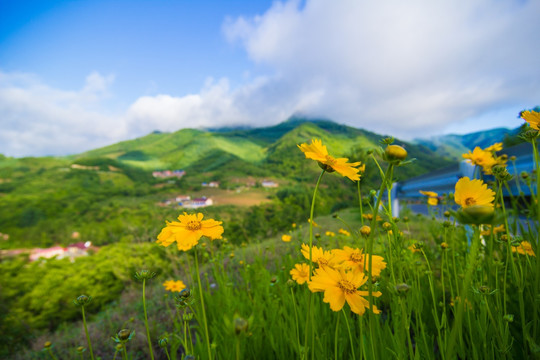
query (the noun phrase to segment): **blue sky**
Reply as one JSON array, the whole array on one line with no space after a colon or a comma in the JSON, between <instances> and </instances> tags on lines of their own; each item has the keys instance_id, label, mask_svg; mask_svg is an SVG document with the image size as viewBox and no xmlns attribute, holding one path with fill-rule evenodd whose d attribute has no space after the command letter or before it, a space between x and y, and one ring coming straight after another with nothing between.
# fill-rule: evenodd
<instances>
[{"instance_id":1,"label":"blue sky","mask_svg":"<svg viewBox=\"0 0 540 360\"><path fill-rule=\"evenodd\" d=\"M14 1L0 0L0 153L10 156L34 156L71 154L144 135L154 130L175 131L179 129L243 125L266 126L278 123L295 113L328 118L338 122L406 139L449 133L463 133L502 126L514 128L523 122L516 118L520 110L540 104L540 40L540 1L459 0L451 2L385 0L377 2L360 0L252 1L163 0L145 1Z\"/></svg>"}]
</instances>

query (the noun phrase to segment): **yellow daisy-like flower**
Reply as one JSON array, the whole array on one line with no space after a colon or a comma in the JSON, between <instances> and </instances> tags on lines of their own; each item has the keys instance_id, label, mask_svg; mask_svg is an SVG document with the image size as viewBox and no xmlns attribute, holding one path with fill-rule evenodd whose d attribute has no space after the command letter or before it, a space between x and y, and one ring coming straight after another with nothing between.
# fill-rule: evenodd
<instances>
[{"instance_id":1,"label":"yellow daisy-like flower","mask_svg":"<svg viewBox=\"0 0 540 360\"><path fill-rule=\"evenodd\" d=\"M301 263L303 264L295 264L294 268L290 270L290 274L293 280L297 282L297 283L301 285L309 281L309 265L307 264Z\"/></svg>"},{"instance_id":2,"label":"yellow daisy-like flower","mask_svg":"<svg viewBox=\"0 0 540 360\"><path fill-rule=\"evenodd\" d=\"M523 118L531 127L532 128L536 130L540 130L540 112L526 110L528 111L523 111L521 114L521 118Z\"/></svg>"},{"instance_id":3,"label":"yellow daisy-like flower","mask_svg":"<svg viewBox=\"0 0 540 360\"><path fill-rule=\"evenodd\" d=\"M316 222L311 220L312 219L308 219L308 223L312 223L313 227L319 227L319 226Z\"/></svg>"},{"instance_id":4,"label":"yellow daisy-like flower","mask_svg":"<svg viewBox=\"0 0 540 360\"><path fill-rule=\"evenodd\" d=\"M497 143L496 143L486 148L485 151L491 152L495 152L500 151L503 149L503 143L501 142Z\"/></svg>"},{"instance_id":5,"label":"yellow daisy-like flower","mask_svg":"<svg viewBox=\"0 0 540 360\"><path fill-rule=\"evenodd\" d=\"M348 158L335 158L328 154L326 146L322 145L322 141L319 139L312 139L312 141L309 145L305 143L298 146L305 156L305 157L319 162L320 166L327 171L330 172L336 171L343 176L355 181L360 179L359 169L358 168L361 164L360 162L348 163Z\"/></svg>"},{"instance_id":6,"label":"yellow daisy-like flower","mask_svg":"<svg viewBox=\"0 0 540 360\"><path fill-rule=\"evenodd\" d=\"M416 247L414 243L412 246L411 244L408 248L412 253L421 252L421 249Z\"/></svg>"},{"instance_id":7,"label":"yellow daisy-like flower","mask_svg":"<svg viewBox=\"0 0 540 360\"><path fill-rule=\"evenodd\" d=\"M312 292L324 292L324 296L323 301L329 304L331 309L336 312L341 310L347 301L352 311L359 315L363 315L366 308L369 308L369 302L364 297L369 296L369 291L359 291L358 288L367 282L368 278L362 273L346 272L343 270L337 270L327 267L321 267L315 271L315 274L308 286ZM374 304L372 309L375 314L379 314L381 312ZM381 292L372 292L372 296L377 297L382 296Z\"/></svg>"},{"instance_id":8,"label":"yellow daisy-like flower","mask_svg":"<svg viewBox=\"0 0 540 360\"><path fill-rule=\"evenodd\" d=\"M518 252L519 254L532 256L536 256L532 247L531 243L527 241L522 241L519 246L515 247L512 247L512 252Z\"/></svg>"},{"instance_id":9,"label":"yellow daisy-like flower","mask_svg":"<svg viewBox=\"0 0 540 360\"><path fill-rule=\"evenodd\" d=\"M492 234L492 233L495 234L506 231L505 230L505 227L503 223L502 225L495 227L492 230L492 227L488 225L486 230L485 230L481 232L481 235L486 236L488 236Z\"/></svg>"},{"instance_id":10,"label":"yellow daisy-like flower","mask_svg":"<svg viewBox=\"0 0 540 360\"><path fill-rule=\"evenodd\" d=\"M336 262L340 263L340 268L352 270L354 273L367 271L369 268L369 254L363 254L362 249L355 248L354 249L344 245L343 249L335 249L331 251ZM386 268L386 264L383 257L374 254L372 257L373 264L372 269L372 274L374 277L379 276L382 270Z\"/></svg>"},{"instance_id":11,"label":"yellow daisy-like flower","mask_svg":"<svg viewBox=\"0 0 540 360\"><path fill-rule=\"evenodd\" d=\"M173 281L175 280L173 280L168 280L164 282L163 285L165 288L165 290L173 292L180 292L187 287L186 286L181 280Z\"/></svg>"},{"instance_id":12,"label":"yellow daisy-like flower","mask_svg":"<svg viewBox=\"0 0 540 360\"><path fill-rule=\"evenodd\" d=\"M312 261L320 266L327 266L334 267L336 262L334 259L334 255L329 251L324 250L316 246L312 246ZM309 260L309 246L306 244L301 244L301 252L304 257Z\"/></svg>"},{"instance_id":13,"label":"yellow daisy-like flower","mask_svg":"<svg viewBox=\"0 0 540 360\"><path fill-rule=\"evenodd\" d=\"M335 233L331 231L326 231L325 235L331 237L335 237Z\"/></svg>"},{"instance_id":14,"label":"yellow daisy-like flower","mask_svg":"<svg viewBox=\"0 0 540 360\"><path fill-rule=\"evenodd\" d=\"M337 231L341 234L345 236L350 236L350 232L348 232L348 231L341 228Z\"/></svg>"},{"instance_id":15,"label":"yellow daisy-like flower","mask_svg":"<svg viewBox=\"0 0 540 360\"><path fill-rule=\"evenodd\" d=\"M190 250L193 246L197 245L202 236L206 236L212 240L217 239L221 239L224 231L223 227L221 226L222 222L211 219L207 220L203 220L203 213L193 214L188 214L184 212L184 214L178 216L179 223L178 221L168 222L165 228L163 228L157 238L157 243L166 247L176 241L178 249L182 251Z\"/></svg>"},{"instance_id":16,"label":"yellow daisy-like flower","mask_svg":"<svg viewBox=\"0 0 540 360\"><path fill-rule=\"evenodd\" d=\"M283 236L282 234L281 240L284 242L290 242L292 239L291 235L284 234Z\"/></svg>"},{"instance_id":17,"label":"yellow daisy-like flower","mask_svg":"<svg viewBox=\"0 0 540 360\"><path fill-rule=\"evenodd\" d=\"M460 178L455 186L455 190L454 197L456 204L460 205L464 209L474 205L485 206L489 206L493 208L493 203L495 195L495 192L488 188L486 184L481 180L476 180L478 179L471 180L467 177Z\"/></svg>"},{"instance_id":18,"label":"yellow daisy-like flower","mask_svg":"<svg viewBox=\"0 0 540 360\"><path fill-rule=\"evenodd\" d=\"M424 191L420 190L419 192L423 195L430 197L438 197L438 193L431 191Z\"/></svg>"},{"instance_id":19,"label":"yellow daisy-like flower","mask_svg":"<svg viewBox=\"0 0 540 360\"><path fill-rule=\"evenodd\" d=\"M429 197L427 203L429 204L427 205L433 206L437 206L438 204L438 198L436 197Z\"/></svg>"},{"instance_id":20,"label":"yellow daisy-like flower","mask_svg":"<svg viewBox=\"0 0 540 360\"><path fill-rule=\"evenodd\" d=\"M467 159L470 163L474 165L481 166L483 170L486 174L491 174L491 170L493 166L498 164L497 160L493 157L493 153L489 151L482 150L478 145L473 151L462 155L463 158Z\"/></svg>"}]
</instances>

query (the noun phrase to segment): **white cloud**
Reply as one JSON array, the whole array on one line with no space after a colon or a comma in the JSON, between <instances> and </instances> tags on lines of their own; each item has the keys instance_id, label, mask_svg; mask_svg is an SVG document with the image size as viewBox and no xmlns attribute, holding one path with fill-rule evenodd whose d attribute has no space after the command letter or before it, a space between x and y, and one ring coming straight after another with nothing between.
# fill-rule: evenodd
<instances>
[{"instance_id":1,"label":"white cloud","mask_svg":"<svg viewBox=\"0 0 540 360\"><path fill-rule=\"evenodd\" d=\"M108 88L113 80L113 76L103 76L96 72L90 74L81 89L77 91L66 91L53 88L46 85L38 78L32 75L20 73L11 74L0 72L0 120L2 128L0 135L0 152L10 156L55 155L75 153L109 144L124 136L126 132L123 124L116 117L106 113L100 106L100 102L108 95Z\"/></svg>"},{"instance_id":2,"label":"white cloud","mask_svg":"<svg viewBox=\"0 0 540 360\"><path fill-rule=\"evenodd\" d=\"M244 125L260 126L278 123L295 113L318 116L385 134L408 138L427 136L479 120L489 125L489 114L508 114L507 110L538 105L540 97L540 21L540 1L459 0L455 1L401 0L370 1L344 0L339 1L307 0L274 3L264 14L252 17L228 18L223 25L223 32L229 41L240 45L256 66L246 70L243 84L232 87L226 77L219 80L208 79L199 92L178 97L167 94L139 97L128 108L117 113L107 112L105 103L114 97L110 90L114 77L92 72L79 90L69 91L56 89L27 74L0 73L0 152L13 156L75 153L146 134L154 130L173 131L183 128L193 128Z\"/></svg>"},{"instance_id":3,"label":"white cloud","mask_svg":"<svg viewBox=\"0 0 540 360\"><path fill-rule=\"evenodd\" d=\"M459 1L448 2L388 0L383 2L349 0L332 2L321 0L312 0L303 5L298 1L276 3L263 15L250 18L227 19L224 29L227 39L241 43L253 61L275 70L279 76L272 81L301 85L281 88L286 92L281 98L297 98L296 104L305 104L304 112L325 116L338 121L385 133L408 137L418 135L419 130L428 133L438 131L448 123L458 122L496 108L526 104L533 106L540 96L540 67L536 64L540 54L540 22L536 21L540 10L540 2ZM319 94L316 100L305 103L304 99L314 99L313 94Z\"/></svg>"}]
</instances>

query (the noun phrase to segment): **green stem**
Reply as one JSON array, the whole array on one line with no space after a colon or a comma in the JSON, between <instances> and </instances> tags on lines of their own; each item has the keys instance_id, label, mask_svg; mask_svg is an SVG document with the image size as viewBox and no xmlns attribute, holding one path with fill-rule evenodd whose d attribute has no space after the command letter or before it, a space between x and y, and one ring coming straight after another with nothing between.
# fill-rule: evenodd
<instances>
[{"instance_id":1,"label":"green stem","mask_svg":"<svg viewBox=\"0 0 540 360\"><path fill-rule=\"evenodd\" d=\"M202 286L200 278L199 266L198 261L197 247L195 247L195 261L197 277L198 286L200 294L201 301L201 305L203 317L204 326L206 342L208 355L208 359L212 359L212 356L209 336L207 320Z\"/></svg>"},{"instance_id":2,"label":"green stem","mask_svg":"<svg viewBox=\"0 0 540 360\"><path fill-rule=\"evenodd\" d=\"M340 317L338 315L336 318L336 323L334 341L334 359L337 360L338 358L338 345L339 321Z\"/></svg>"},{"instance_id":3,"label":"green stem","mask_svg":"<svg viewBox=\"0 0 540 360\"><path fill-rule=\"evenodd\" d=\"M241 359L240 354L240 342L238 336L236 336L236 360L240 360Z\"/></svg>"},{"instance_id":4,"label":"green stem","mask_svg":"<svg viewBox=\"0 0 540 360\"><path fill-rule=\"evenodd\" d=\"M164 349L168 360L171 360L169 353L167 348Z\"/></svg>"},{"instance_id":5,"label":"green stem","mask_svg":"<svg viewBox=\"0 0 540 360\"><path fill-rule=\"evenodd\" d=\"M291 293L293 306L295 318L295 326L297 343L299 351L300 351L301 347L299 330L299 326L298 313L297 309L296 302L293 289L292 290L292 286L290 289Z\"/></svg>"},{"instance_id":6,"label":"green stem","mask_svg":"<svg viewBox=\"0 0 540 360\"><path fill-rule=\"evenodd\" d=\"M537 218L538 222L536 228L537 234L540 233L540 158L537 145L536 143L536 139L533 139L532 142L535 163L536 173L536 195L531 190L532 200L536 199L537 211ZM539 293L540 289L540 261L537 257L536 264L537 264L536 271L536 280L534 284L534 292L535 296ZM533 338L537 339L536 338L538 326L538 312L540 311L539 306L536 306L536 310L533 310ZM537 235L536 250L537 256L540 256L540 243L539 238Z\"/></svg>"},{"instance_id":7,"label":"green stem","mask_svg":"<svg viewBox=\"0 0 540 360\"><path fill-rule=\"evenodd\" d=\"M83 323L87 340L89 350L91 359L94 360L93 350L92 349L91 342L89 334L85 317L84 305L82 306L81 306L83 321Z\"/></svg>"},{"instance_id":8,"label":"green stem","mask_svg":"<svg viewBox=\"0 0 540 360\"><path fill-rule=\"evenodd\" d=\"M58 360L54 355L49 347L48 350L47 348L48 353L53 360Z\"/></svg>"},{"instance_id":9,"label":"green stem","mask_svg":"<svg viewBox=\"0 0 540 360\"><path fill-rule=\"evenodd\" d=\"M462 321L464 308L467 306L468 296L470 286L476 265L480 242L480 234L479 229L475 226L469 257L468 266L464 281L461 288L460 297L460 301L455 301L455 306L457 306L457 313L451 332L449 341L446 348L446 358L454 360L455 346L454 346L458 332L462 332Z\"/></svg>"},{"instance_id":10,"label":"green stem","mask_svg":"<svg viewBox=\"0 0 540 360\"><path fill-rule=\"evenodd\" d=\"M351 332L348 321L347 316L345 313L344 308L342 308L342 311L345 321L348 332L351 348L352 355L352 359L355 360L354 344Z\"/></svg>"},{"instance_id":11,"label":"green stem","mask_svg":"<svg viewBox=\"0 0 540 360\"><path fill-rule=\"evenodd\" d=\"M364 226L363 211L362 199L361 190L360 180L358 180L357 183L357 189L358 195L359 207L360 215L361 225Z\"/></svg>"},{"instance_id":12,"label":"green stem","mask_svg":"<svg viewBox=\"0 0 540 360\"><path fill-rule=\"evenodd\" d=\"M145 296L145 285L146 279L143 279L143 289L142 296L143 304L144 316L146 332L150 355L152 360L154 360L153 352L152 347L149 329L146 305Z\"/></svg>"},{"instance_id":13,"label":"green stem","mask_svg":"<svg viewBox=\"0 0 540 360\"><path fill-rule=\"evenodd\" d=\"M123 350L122 354L124 359L127 360L128 360L127 350L126 347L125 342L123 345Z\"/></svg>"}]
</instances>

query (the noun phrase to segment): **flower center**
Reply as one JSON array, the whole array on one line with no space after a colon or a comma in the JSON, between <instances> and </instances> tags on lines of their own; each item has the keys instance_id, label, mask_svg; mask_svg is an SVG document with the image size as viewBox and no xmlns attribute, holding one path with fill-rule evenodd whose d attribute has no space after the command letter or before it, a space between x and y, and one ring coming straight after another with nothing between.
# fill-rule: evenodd
<instances>
[{"instance_id":1,"label":"flower center","mask_svg":"<svg viewBox=\"0 0 540 360\"><path fill-rule=\"evenodd\" d=\"M187 229L193 231L199 230L202 228L202 224L200 221L192 220L193 221L189 221L186 226Z\"/></svg>"},{"instance_id":2,"label":"flower center","mask_svg":"<svg viewBox=\"0 0 540 360\"><path fill-rule=\"evenodd\" d=\"M328 166L333 166L336 162L334 158L332 156L328 155L325 156L326 159L325 164L330 165Z\"/></svg>"},{"instance_id":3,"label":"flower center","mask_svg":"<svg viewBox=\"0 0 540 360\"><path fill-rule=\"evenodd\" d=\"M350 256L349 260L354 262L359 263L363 261L363 257L361 253L357 252L353 252L355 253L351 253Z\"/></svg>"},{"instance_id":4,"label":"flower center","mask_svg":"<svg viewBox=\"0 0 540 360\"><path fill-rule=\"evenodd\" d=\"M476 204L476 200L472 197L469 197L465 199L465 205L467 206L471 206Z\"/></svg>"},{"instance_id":5,"label":"flower center","mask_svg":"<svg viewBox=\"0 0 540 360\"><path fill-rule=\"evenodd\" d=\"M320 265L328 265L328 260L326 258L320 257L317 259L317 263Z\"/></svg>"},{"instance_id":6,"label":"flower center","mask_svg":"<svg viewBox=\"0 0 540 360\"><path fill-rule=\"evenodd\" d=\"M345 292L351 294L355 293L357 289L356 288L354 285L354 284L347 280L340 280L338 283L338 287L344 291Z\"/></svg>"}]
</instances>

